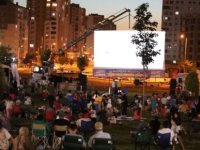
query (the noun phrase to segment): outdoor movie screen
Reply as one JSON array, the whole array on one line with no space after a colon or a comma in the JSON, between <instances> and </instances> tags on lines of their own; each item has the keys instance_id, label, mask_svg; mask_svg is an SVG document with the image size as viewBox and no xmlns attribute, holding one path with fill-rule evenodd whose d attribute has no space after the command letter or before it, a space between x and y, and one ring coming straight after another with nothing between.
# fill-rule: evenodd
<instances>
[{"instance_id":1,"label":"outdoor movie screen","mask_svg":"<svg viewBox=\"0 0 200 150\"><path fill-rule=\"evenodd\" d=\"M142 64L141 63L141 58L135 55L138 50L137 50L135 45L131 42L132 40L132 36L138 33L137 31L95 31L94 34L94 69L118 69L127 70L125 69L132 70L142 70L143 68ZM159 50L160 48L160 54L153 58L154 62L149 64L148 68L150 69L148 70L164 70L164 66L165 38L165 32L159 31L153 31L159 35L154 39L158 42L158 44L155 48L155 50ZM147 32L149 31L144 31Z\"/></svg>"}]
</instances>

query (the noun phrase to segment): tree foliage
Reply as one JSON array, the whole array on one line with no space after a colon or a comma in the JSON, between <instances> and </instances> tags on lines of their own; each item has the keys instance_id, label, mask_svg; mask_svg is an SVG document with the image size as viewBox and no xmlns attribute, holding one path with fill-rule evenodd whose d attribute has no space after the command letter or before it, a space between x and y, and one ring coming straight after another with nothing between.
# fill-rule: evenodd
<instances>
[{"instance_id":1,"label":"tree foliage","mask_svg":"<svg viewBox=\"0 0 200 150\"><path fill-rule=\"evenodd\" d=\"M11 48L9 47L4 46L0 46L0 64L10 64L12 58L10 57L12 56L11 52Z\"/></svg>"},{"instance_id":2,"label":"tree foliage","mask_svg":"<svg viewBox=\"0 0 200 150\"><path fill-rule=\"evenodd\" d=\"M185 85L187 90L192 92L193 93L197 96L199 92L199 85L198 74L194 71L190 71L185 80Z\"/></svg>"},{"instance_id":3,"label":"tree foliage","mask_svg":"<svg viewBox=\"0 0 200 150\"><path fill-rule=\"evenodd\" d=\"M151 12L148 11L149 4L148 3L144 3L137 8L135 9L136 13L136 16L133 18L136 20L134 25L133 28L133 29L138 31L138 33L137 34L132 36L132 43L136 45L137 52L136 53L137 56L142 58L142 63L144 71L145 70L147 70L149 64L154 62L153 56L154 57L156 57L159 53L160 55L160 50L156 50L154 49L158 43L156 43L158 42L154 39L159 35L152 31L155 31L158 24L157 22L149 20L153 17L152 16ZM144 31L148 31L149 32L144 32Z\"/></svg>"},{"instance_id":4,"label":"tree foliage","mask_svg":"<svg viewBox=\"0 0 200 150\"><path fill-rule=\"evenodd\" d=\"M87 65L88 67L88 61L89 63L87 56L83 55L85 56L79 56L77 59L77 65L80 71L82 72L85 68Z\"/></svg>"},{"instance_id":5,"label":"tree foliage","mask_svg":"<svg viewBox=\"0 0 200 150\"><path fill-rule=\"evenodd\" d=\"M48 61L50 58L51 54L51 50L49 49L45 49L42 53L41 58L41 62Z\"/></svg>"},{"instance_id":6,"label":"tree foliage","mask_svg":"<svg viewBox=\"0 0 200 150\"><path fill-rule=\"evenodd\" d=\"M32 61L36 60L36 55L32 53L27 53L24 60L23 61L24 64L31 64L32 62Z\"/></svg>"}]
</instances>

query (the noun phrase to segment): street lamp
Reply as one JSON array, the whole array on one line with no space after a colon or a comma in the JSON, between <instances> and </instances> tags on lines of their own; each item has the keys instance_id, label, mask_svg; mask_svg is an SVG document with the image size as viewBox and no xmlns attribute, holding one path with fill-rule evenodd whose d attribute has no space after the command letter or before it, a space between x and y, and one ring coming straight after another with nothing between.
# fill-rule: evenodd
<instances>
[{"instance_id":1,"label":"street lamp","mask_svg":"<svg viewBox=\"0 0 200 150\"><path fill-rule=\"evenodd\" d=\"M180 37L181 39L185 39L184 46L184 58L186 61L187 57L187 46L188 42L187 37L185 34L181 34Z\"/></svg>"}]
</instances>

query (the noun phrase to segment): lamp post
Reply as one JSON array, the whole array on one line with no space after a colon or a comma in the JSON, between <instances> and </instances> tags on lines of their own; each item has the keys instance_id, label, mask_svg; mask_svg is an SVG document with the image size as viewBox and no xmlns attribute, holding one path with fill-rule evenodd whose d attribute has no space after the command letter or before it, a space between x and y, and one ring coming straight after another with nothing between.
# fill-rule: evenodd
<instances>
[{"instance_id":1,"label":"lamp post","mask_svg":"<svg viewBox=\"0 0 200 150\"><path fill-rule=\"evenodd\" d=\"M185 34L181 34L180 37L181 39L185 39L184 44L184 60L188 59L187 58L187 48L188 40L186 35Z\"/></svg>"}]
</instances>

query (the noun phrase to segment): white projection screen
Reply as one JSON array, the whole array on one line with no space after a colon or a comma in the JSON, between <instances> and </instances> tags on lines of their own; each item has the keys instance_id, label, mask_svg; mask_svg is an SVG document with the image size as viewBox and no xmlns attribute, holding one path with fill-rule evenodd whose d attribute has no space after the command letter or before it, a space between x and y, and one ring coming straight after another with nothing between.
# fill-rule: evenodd
<instances>
[{"instance_id":1,"label":"white projection screen","mask_svg":"<svg viewBox=\"0 0 200 150\"><path fill-rule=\"evenodd\" d=\"M136 56L137 48L136 50L136 45L135 45L130 41L132 41L132 37L133 35L139 33L136 31L115 31L111 30L113 31L95 31L94 34L94 69L93 71L94 75L98 76L110 76L105 74L105 71L107 71L111 70L113 77L113 72L117 73L122 72L126 72L139 71L143 70L143 67L141 63L141 58ZM165 32L159 31L153 31L158 34L158 37L155 37L155 39L158 43L159 44L155 47L155 51L160 49L160 55L157 55L154 59L154 63L149 64L148 68L150 72L151 71L162 71L166 68L164 68L165 36ZM149 31L144 31L147 32Z\"/></svg>"}]
</instances>

